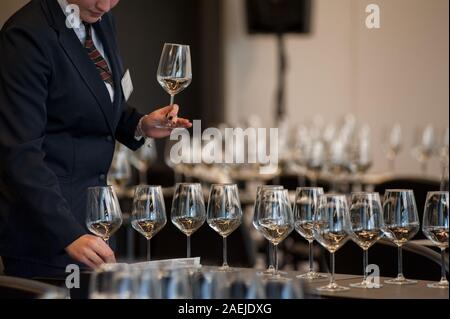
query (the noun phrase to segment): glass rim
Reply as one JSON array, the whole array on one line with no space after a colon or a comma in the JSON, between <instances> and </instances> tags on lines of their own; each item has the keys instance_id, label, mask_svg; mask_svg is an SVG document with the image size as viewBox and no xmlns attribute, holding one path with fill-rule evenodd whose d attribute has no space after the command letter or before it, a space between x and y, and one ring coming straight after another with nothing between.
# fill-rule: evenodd
<instances>
[{"instance_id":1,"label":"glass rim","mask_svg":"<svg viewBox=\"0 0 450 319\"><path fill-rule=\"evenodd\" d=\"M150 189L161 188L162 190L162 186L160 185L137 185L136 184L135 189L141 189L145 188Z\"/></svg>"},{"instance_id":2,"label":"glass rim","mask_svg":"<svg viewBox=\"0 0 450 319\"><path fill-rule=\"evenodd\" d=\"M379 192L362 191L361 191L356 191L358 192L351 192L350 196L357 195L375 195L380 196Z\"/></svg>"},{"instance_id":3,"label":"glass rim","mask_svg":"<svg viewBox=\"0 0 450 319\"><path fill-rule=\"evenodd\" d=\"M186 183L182 182L184 183L177 183L176 182L175 187L182 186L196 186L200 185L201 187L201 183Z\"/></svg>"},{"instance_id":4,"label":"glass rim","mask_svg":"<svg viewBox=\"0 0 450 319\"><path fill-rule=\"evenodd\" d=\"M235 183L213 183L212 185L211 183L211 188L217 186L222 186L226 187L231 186L237 186L237 184Z\"/></svg>"},{"instance_id":5,"label":"glass rim","mask_svg":"<svg viewBox=\"0 0 450 319\"><path fill-rule=\"evenodd\" d=\"M411 192L413 193L414 191L411 189L386 189L385 192L386 193L390 192L393 193Z\"/></svg>"},{"instance_id":6,"label":"glass rim","mask_svg":"<svg viewBox=\"0 0 450 319\"><path fill-rule=\"evenodd\" d=\"M297 186L296 191L303 190L312 190L316 189L324 191L322 190L324 190L323 187L313 187L309 186L311 187L298 187Z\"/></svg>"},{"instance_id":7,"label":"glass rim","mask_svg":"<svg viewBox=\"0 0 450 319\"><path fill-rule=\"evenodd\" d=\"M280 185L259 185L258 188L265 189L263 188L270 189L274 189L279 188L284 189L284 186Z\"/></svg>"},{"instance_id":8,"label":"glass rim","mask_svg":"<svg viewBox=\"0 0 450 319\"><path fill-rule=\"evenodd\" d=\"M449 192L450 191L428 191L427 194L430 195L445 195L447 194L448 196Z\"/></svg>"},{"instance_id":9,"label":"glass rim","mask_svg":"<svg viewBox=\"0 0 450 319\"><path fill-rule=\"evenodd\" d=\"M163 44L165 45L163 46L173 46L188 47L189 49L190 45L177 43L167 42Z\"/></svg>"}]
</instances>

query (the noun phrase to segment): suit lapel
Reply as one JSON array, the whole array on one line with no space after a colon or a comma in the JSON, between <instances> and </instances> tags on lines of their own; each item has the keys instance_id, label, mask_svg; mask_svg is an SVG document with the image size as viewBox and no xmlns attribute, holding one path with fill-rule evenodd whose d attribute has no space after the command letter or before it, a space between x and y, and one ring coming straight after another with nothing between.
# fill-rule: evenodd
<instances>
[{"instance_id":1,"label":"suit lapel","mask_svg":"<svg viewBox=\"0 0 450 319\"><path fill-rule=\"evenodd\" d=\"M111 133L114 134L115 112L107 89L99 74L97 68L89 58L84 48L73 30L66 27L65 22L65 16L56 0L47 0L47 6L52 17L54 24L53 26L57 31L59 35L59 42L67 55L94 97L104 116ZM116 85L116 80L114 77L115 87Z\"/></svg>"}]
</instances>

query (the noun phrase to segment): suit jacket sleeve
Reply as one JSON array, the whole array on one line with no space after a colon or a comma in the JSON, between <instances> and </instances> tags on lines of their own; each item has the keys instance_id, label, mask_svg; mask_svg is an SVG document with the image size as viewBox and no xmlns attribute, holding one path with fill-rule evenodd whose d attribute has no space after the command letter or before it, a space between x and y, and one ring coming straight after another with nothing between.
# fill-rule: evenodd
<instances>
[{"instance_id":1,"label":"suit jacket sleeve","mask_svg":"<svg viewBox=\"0 0 450 319\"><path fill-rule=\"evenodd\" d=\"M136 129L139 121L143 114L141 114L134 108L125 103L123 109L120 120L117 127L116 132L116 138L118 141L134 151L141 147L144 143L144 139L137 141L135 138Z\"/></svg>"},{"instance_id":2,"label":"suit jacket sleeve","mask_svg":"<svg viewBox=\"0 0 450 319\"><path fill-rule=\"evenodd\" d=\"M68 204L62 195L57 176L44 162L45 154L42 148L45 137L47 117L46 106L46 100L48 92L48 81L52 75L52 68L47 49L40 39L30 27L14 26L6 27L0 33L0 177L7 186L11 200L20 203L20 207L26 207L29 211L29 221L36 224L42 231L42 236L51 239L52 247L48 247L49 252L59 253L72 242L86 233L85 228L77 221L71 212Z\"/></svg>"}]
</instances>

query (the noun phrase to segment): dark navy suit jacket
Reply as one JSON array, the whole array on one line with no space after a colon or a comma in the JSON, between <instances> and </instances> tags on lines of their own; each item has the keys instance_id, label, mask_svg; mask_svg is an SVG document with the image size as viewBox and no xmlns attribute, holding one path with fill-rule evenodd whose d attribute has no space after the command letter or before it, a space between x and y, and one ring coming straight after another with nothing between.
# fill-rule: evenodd
<instances>
[{"instance_id":1,"label":"dark navy suit jacket","mask_svg":"<svg viewBox=\"0 0 450 319\"><path fill-rule=\"evenodd\" d=\"M88 232L85 225L86 205L86 189L91 186L106 185L106 178L112 159L116 140L135 150L143 144L133 139L137 123L142 115L125 103L121 85L124 70L119 53L113 16L109 12L100 21L93 25L102 42L112 68L114 80L115 98L113 104L99 73L73 30L66 27L66 18L57 0L33 0L6 22L0 34L0 255L38 265L61 269L73 262L63 249L72 242Z\"/></svg>"}]
</instances>

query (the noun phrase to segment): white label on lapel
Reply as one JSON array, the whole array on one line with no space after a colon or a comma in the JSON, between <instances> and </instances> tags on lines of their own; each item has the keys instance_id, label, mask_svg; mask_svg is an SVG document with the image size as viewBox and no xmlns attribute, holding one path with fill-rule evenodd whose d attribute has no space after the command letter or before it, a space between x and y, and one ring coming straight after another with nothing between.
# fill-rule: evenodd
<instances>
[{"instance_id":1,"label":"white label on lapel","mask_svg":"<svg viewBox=\"0 0 450 319\"><path fill-rule=\"evenodd\" d=\"M133 86L129 70L127 70L124 75L121 82L122 86L122 90L125 98L125 101L129 101L128 100L131 95L133 91Z\"/></svg>"}]
</instances>

